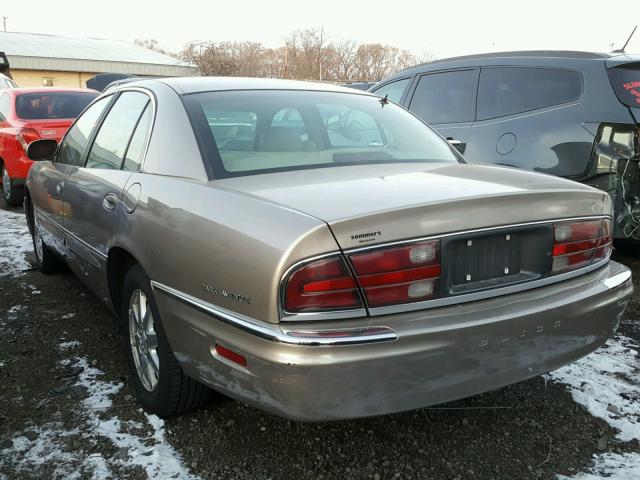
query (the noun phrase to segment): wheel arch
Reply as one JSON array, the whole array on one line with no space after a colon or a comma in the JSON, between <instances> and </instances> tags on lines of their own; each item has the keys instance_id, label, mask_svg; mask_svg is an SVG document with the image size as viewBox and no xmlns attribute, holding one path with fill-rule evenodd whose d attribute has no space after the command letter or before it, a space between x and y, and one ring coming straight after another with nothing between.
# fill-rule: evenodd
<instances>
[{"instance_id":1,"label":"wheel arch","mask_svg":"<svg viewBox=\"0 0 640 480\"><path fill-rule=\"evenodd\" d=\"M141 263L129 251L122 247L116 246L109 250L107 261L107 274L108 288L110 297L114 311L119 318L122 306L122 287L127 273L132 266Z\"/></svg>"},{"instance_id":2,"label":"wheel arch","mask_svg":"<svg viewBox=\"0 0 640 480\"><path fill-rule=\"evenodd\" d=\"M24 194L24 209L28 227L30 233L33 237L34 231L35 221L33 209L33 205L29 190L25 185Z\"/></svg>"}]
</instances>

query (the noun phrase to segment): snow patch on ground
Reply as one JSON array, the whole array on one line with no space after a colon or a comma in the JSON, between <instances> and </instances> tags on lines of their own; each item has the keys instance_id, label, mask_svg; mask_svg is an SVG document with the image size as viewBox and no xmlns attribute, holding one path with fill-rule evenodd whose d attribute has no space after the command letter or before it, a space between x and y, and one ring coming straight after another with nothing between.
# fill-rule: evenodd
<instances>
[{"instance_id":1,"label":"snow patch on ground","mask_svg":"<svg viewBox=\"0 0 640 480\"><path fill-rule=\"evenodd\" d=\"M640 346L634 340L622 335L617 335L608 341L605 345L588 356L562 368L552 372L547 376L553 381L563 383L567 385L575 401L586 408L590 414L602 419L618 431L617 438L622 441L627 442L640 438L640 363L638 352ZM592 480L598 478L609 477L621 480L640 478L640 454L634 453L617 454L611 453L594 455L595 465L586 473L581 473L572 478L580 480ZM560 476L561 480L569 477Z\"/></svg>"},{"instance_id":2,"label":"snow patch on ground","mask_svg":"<svg viewBox=\"0 0 640 480\"><path fill-rule=\"evenodd\" d=\"M584 472L572 477L558 476L558 480L599 480L607 478L618 480L638 480L640 477L640 454L634 453L626 453L622 454L610 453L595 455L595 464L588 472Z\"/></svg>"},{"instance_id":3,"label":"snow patch on ground","mask_svg":"<svg viewBox=\"0 0 640 480\"><path fill-rule=\"evenodd\" d=\"M26 306L20 305L15 305L11 307L6 311L6 321L0 322L0 326L5 326L9 322L13 322L19 319L22 311L26 310Z\"/></svg>"},{"instance_id":4,"label":"snow patch on ground","mask_svg":"<svg viewBox=\"0 0 640 480\"><path fill-rule=\"evenodd\" d=\"M0 209L0 251L3 253L0 257L0 277L22 275L24 271L30 269L31 265L26 261L26 255L33 250L32 240L28 230L26 219L24 214L6 211Z\"/></svg>"},{"instance_id":5,"label":"snow patch on ground","mask_svg":"<svg viewBox=\"0 0 640 480\"><path fill-rule=\"evenodd\" d=\"M588 356L549 374L551 380L567 384L574 400L585 407L591 414L604 420L619 431L617 438L626 442L636 439L640 440L640 426L639 422L640 408L640 384L638 380L640 373L640 361L638 357L640 346L628 337L617 335L605 345Z\"/></svg>"},{"instance_id":6,"label":"snow patch on ground","mask_svg":"<svg viewBox=\"0 0 640 480\"><path fill-rule=\"evenodd\" d=\"M58 346L58 350L61 351L65 351L69 349L75 348L81 345L82 344L78 341L77 340L73 340L69 341L61 342Z\"/></svg>"},{"instance_id":7,"label":"snow patch on ground","mask_svg":"<svg viewBox=\"0 0 640 480\"><path fill-rule=\"evenodd\" d=\"M164 431L164 421L157 416L145 414L146 424L132 421L122 421L110 412L113 397L122 390L123 384L103 380L104 372L90 365L85 357L76 357L59 362L64 367L82 369L74 386L84 389L88 395L81 403L81 416L85 423L77 429L67 430L57 421L19 433L13 440L11 447L0 450L0 464L7 462L20 471L29 472L46 472L54 479L90 478L100 480L117 477L117 472L134 468L143 468L148 478L155 479L176 478L188 480L198 480L182 464L181 455L167 442ZM98 453L91 454L75 447L71 439L79 436L93 444L107 439L117 451L117 455L107 458Z\"/></svg>"}]
</instances>

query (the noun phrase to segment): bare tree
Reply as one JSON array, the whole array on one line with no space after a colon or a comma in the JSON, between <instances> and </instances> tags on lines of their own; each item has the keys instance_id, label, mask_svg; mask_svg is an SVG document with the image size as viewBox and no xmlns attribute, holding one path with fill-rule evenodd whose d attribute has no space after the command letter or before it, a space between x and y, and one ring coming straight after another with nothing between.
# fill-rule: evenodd
<instances>
[{"instance_id":1,"label":"bare tree","mask_svg":"<svg viewBox=\"0 0 640 480\"><path fill-rule=\"evenodd\" d=\"M393 46L378 44L359 44L353 40L329 41L324 28L319 28L293 31L285 39L285 44L277 48L267 48L259 42L192 42L186 45L179 58L198 66L203 75L274 77L341 82L378 80L394 72L410 66L432 57L425 52L420 58L406 50L401 50ZM150 40L139 42L148 48L157 49L157 42Z\"/></svg>"},{"instance_id":2,"label":"bare tree","mask_svg":"<svg viewBox=\"0 0 640 480\"><path fill-rule=\"evenodd\" d=\"M334 46L336 54L336 74L337 80L346 82L352 80L356 69L356 56L358 49L358 43L354 40L345 40L338 43Z\"/></svg>"},{"instance_id":3,"label":"bare tree","mask_svg":"<svg viewBox=\"0 0 640 480\"><path fill-rule=\"evenodd\" d=\"M164 54L174 56L176 55L160 47L156 39L142 39L138 38L134 40L134 44L141 47Z\"/></svg>"}]
</instances>

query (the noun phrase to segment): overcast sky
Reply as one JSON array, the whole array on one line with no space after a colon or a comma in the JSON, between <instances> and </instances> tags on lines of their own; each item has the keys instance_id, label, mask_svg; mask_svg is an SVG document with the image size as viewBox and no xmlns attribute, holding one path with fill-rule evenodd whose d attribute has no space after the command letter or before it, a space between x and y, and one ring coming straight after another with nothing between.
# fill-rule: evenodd
<instances>
[{"instance_id":1,"label":"overcast sky","mask_svg":"<svg viewBox=\"0 0 640 480\"><path fill-rule=\"evenodd\" d=\"M622 16L615 1L599 5L597 9L582 1L540 0L529 2L485 0L475 1L446 1L431 5L427 2L398 0L379 2L344 0L292 1L243 0L239 1L128 1L114 0L99 2L89 0L56 2L31 0L27 3L16 1L3 1L0 5L0 16L7 16L7 31L17 31L117 39L131 41L136 38L153 38L169 50L180 50L183 45L192 40L233 41L251 40L261 42L267 46L278 46L291 30L323 26L332 39L354 39L360 42L390 44L419 54L428 52L439 58L482 52L527 49L565 49L608 52L612 46L620 48L636 22L640 22L636 9L631 8ZM640 28L626 51L640 53Z\"/></svg>"}]
</instances>

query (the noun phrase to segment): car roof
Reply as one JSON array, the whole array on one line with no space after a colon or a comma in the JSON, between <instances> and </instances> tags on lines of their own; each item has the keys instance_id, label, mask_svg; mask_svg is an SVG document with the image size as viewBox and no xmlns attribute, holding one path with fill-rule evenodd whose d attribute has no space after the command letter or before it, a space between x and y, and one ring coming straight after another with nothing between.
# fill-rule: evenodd
<instances>
[{"instance_id":1,"label":"car roof","mask_svg":"<svg viewBox=\"0 0 640 480\"><path fill-rule=\"evenodd\" d=\"M174 89L178 94L186 94L211 91L254 90L295 90L335 92L353 94L372 95L364 91L359 91L355 89L336 85L329 83L277 79L233 77L184 77L180 78L165 78L154 80L163 83ZM141 86L149 81L143 81L127 83L127 87L140 84Z\"/></svg>"},{"instance_id":2,"label":"car roof","mask_svg":"<svg viewBox=\"0 0 640 480\"><path fill-rule=\"evenodd\" d=\"M577 62L598 61L604 61L617 55L615 54L579 51L557 50L533 50L529 51L518 51L496 52L446 58L420 64L404 69L384 79L385 83L390 80L423 72L440 70L451 68L477 67L484 65L500 65L506 63L511 63L515 65L536 64L542 64L546 61L557 63L561 63L567 60L573 60ZM506 58L510 62L505 62Z\"/></svg>"}]
</instances>

